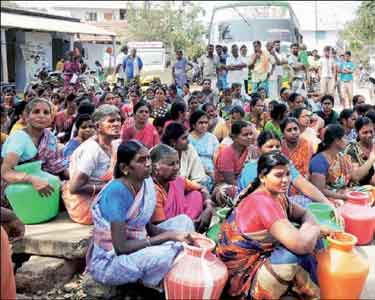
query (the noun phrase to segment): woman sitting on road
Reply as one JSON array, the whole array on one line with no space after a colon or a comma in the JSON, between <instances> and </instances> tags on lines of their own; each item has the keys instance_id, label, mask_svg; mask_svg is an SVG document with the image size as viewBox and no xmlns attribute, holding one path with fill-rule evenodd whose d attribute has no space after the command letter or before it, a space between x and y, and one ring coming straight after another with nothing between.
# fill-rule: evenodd
<instances>
[{"instance_id":1,"label":"woman sitting on road","mask_svg":"<svg viewBox=\"0 0 375 300\"><path fill-rule=\"evenodd\" d=\"M351 142L344 151L351 157L353 170L354 171L360 167L364 173L364 177L356 184L363 185L370 185L375 186L375 176L374 172L375 156L375 146L373 143L375 136L375 131L373 122L369 118L365 117L360 117L355 123L356 134L358 135L357 141Z\"/></svg>"},{"instance_id":2,"label":"woman sitting on road","mask_svg":"<svg viewBox=\"0 0 375 300\"><path fill-rule=\"evenodd\" d=\"M71 157L69 169L70 179L63 187L62 197L71 219L75 222L83 224L92 224L92 218L90 209L92 201L96 195L112 177L113 171L113 160L111 161L114 151L113 141L119 138L121 123L120 113L117 107L103 103L93 114L92 118L97 128L96 135L82 143L74 152Z\"/></svg>"},{"instance_id":3,"label":"woman sitting on road","mask_svg":"<svg viewBox=\"0 0 375 300\"><path fill-rule=\"evenodd\" d=\"M196 224L198 231L202 232L206 230L210 222L213 207L209 194L206 188L183 177L178 175L179 169L179 161L178 154L176 150L164 144L160 144L152 149L150 153L153 166L152 171L155 184L157 203L152 219L153 223L158 223L182 214L189 216Z\"/></svg>"},{"instance_id":4,"label":"woman sitting on road","mask_svg":"<svg viewBox=\"0 0 375 300\"><path fill-rule=\"evenodd\" d=\"M90 115L88 114L84 114L78 116L75 123L76 132L77 136L73 138L64 146L63 153L64 157L68 160L74 151L76 149L84 142L95 134L95 126Z\"/></svg>"},{"instance_id":5,"label":"woman sitting on road","mask_svg":"<svg viewBox=\"0 0 375 300\"><path fill-rule=\"evenodd\" d=\"M334 103L334 98L330 95L326 95L321 98L321 102L322 110L317 113L319 117L321 117L324 121L324 127L325 127L331 124L338 124L339 122L339 115L334 109L333 111Z\"/></svg>"},{"instance_id":6,"label":"woman sitting on road","mask_svg":"<svg viewBox=\"0 0 375 300\"><path fill-rule=\"evenodd\" d=\"M151 109L152 107L151 117L155 119L155 118L160 117L165 117L171 105L166 102L166 91L162 86L158 86L155 90L155 97L153 101L151 101Z\"/></svg>"},{"instance_id":7,"label":"woman sitting on road","mask_svg":"<svg viewBox=\"0 0 375 300\"><path fill-rule=\"evenodd\" d=\"M319 237L330 233L328 229L320 227L316 223L315 218L299 205L289 201L286 195L290 181L289 161L278 151L264 154L260 157L257 169L257 177L252 187L235 209L231 212L222 226L216 253L229 269L229 295L243 299L280 299L289 292L296 294L302 299L319 299L319 288L317 280L316 267L317 263L313 251L321 246ZM297 223L301 225L298 230L292 223Z\"/></svg>"},{"instance_id":8,"label":"woman sitting on road","mask_svg":"<svg viewBox=\"0 0 375 300\"><path fill-rule=\"evenodd\" d=\"M209 177L206 174L202 163L196 151L193 146L189 143L188 136L188 132L186 128L180 123L173 122L167 126L161 139L162 143L172 147L178 152L180 163L180 168L179 175L184 177L196 183L202 184L207 187L209 181Z\"/></svg>"},{"instance_id":9,"label":"woman sitting on road","mask_svg":"<svg viewBox=\"0 0 375 300\"><path fill-rule=\"evenodd\" d=\"M355 123L357 119L357 112L352 110L353 109L346 109L342 110L339 116L339 119L340 123L344 129L345 133L345 137L348 142L355 142L357 138L357 133L355 129Z\"/></svg>"},{"instance_id":10,"label":"woman sitting on road","mask_svg":"<svg viewBox=\"0 0 375 300\"><path fill-rule=\"evenodd\" d=\"M264 127L264 130L273 132L277 137L281 139L282 135L282 130L281 132L280 125L282 121L283 121L285 117L287 112L287 108L285 104L284 104L277 103L273 104L272 109L270 113L271 120L266 123Z\"/></svg>"},{"instance_id":11,"label":"woman sitting on road","mask_svg":"<svg viewBox=\"0 0 375 300\"><path fill-rule=\"evenodd\" d=\"M304 177L299 173L295 166L291 162L290 171L292 187L296 189L300 194L289 198L290 200L295 202L304 207L309 203L313 201L329 204L331 206L333 206L331 202L312 184ZM246 163L238 180L238 190L242 191L239 196L247 193L246 190L250 189L256 178L257 174L258 160L253 160ZM265 154L274 150L281 152L281 142L279 138L271 132L263 131L257 138L258 147L261 154Z\"/></svg>"},{"instance_id":12,"label":"woman sitting on road","mask_svg":"<svg viewBox=\"0 0 375 300\"><path fill-rule=\"evenodd\" d=\"M220 149L214 162L215 168L215 182L216 186L214 192L214 197L218 205L223 206L230 204L230 203L237 193L237 180L247 160L257 158L257 153L254 152L252 157L249 157L249 151L252 139L253 139L254 131L250 123L243 121L237 121L233 123L231 130L231 137L233 141L232 145L225 146Z\"/></svg>"},{"instance_id":13,"label":"woman sitting on road","mask_svg":"<svg viewBox=\"0 0 375 300\"><path fill-rule=\"evenodd\" d=\"M188 137L188 139L191 144L196 150L205 169L206 174L213 179L214 177L214 165L213 161L215 152L218 149L219 143L215 135L211 133L207 132L209 119L207 114L201 110L196 110L190 117L190 124L191 132Z\"/></svg>"},{"instance_id":14,"label":"woman sitting on road","mask_svg":"<svg viewBox=\"0 0 375 300\"><path fill-rule=\"evenodd\" d=\"M121 139L123 143L131 139L135 139L143 143L146 147L150 149L156 145L160 143L160 138L158 133L156 129L149 121L150 112L151 108L150 108L149 104L143 101L140 101L133 107L134 123L132 124L125 122L122 127L121 132Z\"/></svg>"},{"instance_id":15,"label":"woman sitting on road","mask_svg":"<svg viewBox=\"0 0 375 300\"><path fill-rule=\"evenodd\" d=\"M344 137L345 133L344 129L339 125L335 124L331 124L326 128L323 141L319 146L317 153L312 159L310 163L311 182L327 197L337 202L336 200L347 200L347 194L351 183L359 182L368 174L370 163L361 165L354 169L350 156L342 153L345 149L347 145L347 141ZM370 162L373 162L375 158L375 154L372 150Z\"/></svg>"},{"instance_id":16,"label":"woman sitting on road","mask_svg":"<svg viewBox=\"0 0 375 300\"><path fill-rule=\"evenodd\" d=\"M94 222L93 241L88 252L88 258L87 269L96 281L108 285L120 285L133 282L140 281L147 287L160 288L165 275L170 269L176 256L182 249L181 242L186 241L191 242L189 233L194 231L194 224L185 214L170 219L156 226L151 224L151 218L156 205L156 198L154 184L151 178L151 162L148 149L138 141L130 140L118 147L114 177L97 196L92 206L92 213Z\"/></svg>"}]
</instances>

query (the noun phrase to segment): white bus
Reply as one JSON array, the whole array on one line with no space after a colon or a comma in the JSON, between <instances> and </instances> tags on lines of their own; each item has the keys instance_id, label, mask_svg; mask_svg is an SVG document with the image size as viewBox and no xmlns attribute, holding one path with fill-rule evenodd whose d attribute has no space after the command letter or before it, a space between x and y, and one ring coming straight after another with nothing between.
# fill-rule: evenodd
<instances>
[{"instance_id":1,"label":"white bus","mask_svg":"<svg viewBox=\"0 0 375 300\"><path fill-rule=\"evenodd\" d=\"M208 35L210 44L219 44L230 48L232 44L236 44L240 47L243 43L248 47L250 54L252 51L252 42L256 40L260 40L263 46L268 41L281 40L281 52L288 52L290 44L296 42L300 43L302 39L300 32L300 26L292 8L286 1L245 1L237 3L225 5L214 9L210 22Z\"/></svg>"}]
</instances>

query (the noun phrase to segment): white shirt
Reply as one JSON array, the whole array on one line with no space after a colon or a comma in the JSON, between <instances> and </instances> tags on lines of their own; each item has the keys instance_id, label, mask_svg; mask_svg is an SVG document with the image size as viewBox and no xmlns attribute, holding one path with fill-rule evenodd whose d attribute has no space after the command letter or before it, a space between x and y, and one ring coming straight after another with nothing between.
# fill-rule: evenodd
<instances>
[{"instance_id":1,"label":"white shirt","mask_svg":"<svg viewBox=\"0 0 375 300\"><path fill-rule=\"evenodd\" d=\"M321 75L322 78L333 78L334 76L333 71L333 67L335 64L335 62L333 58L330 58L322 57L320 61Z\"/></svg>"},{"instance_id":2,"label":"white shirt","mask_svg":"<svg viewBox=\"0 0 375 300\"><path fill-rule=\"evenodd\" d=\"M118 78L126 79L124 78L126 78L126 74L123 70L123 62L125 58L128 55L126 55L122 52L121 52L117 55L116 60L116 68L118 65L122 65L121 66L118 73Z\"/></svg>"},{"instance_id":3,"label":"white shirt","mask_svg":"<svg viewBox=\"0 0 375 300\"><path fill-rule=\"evenodd\" d=\"M246 80L248 80L249 71L248 66L249 66L248 61L249 63L249 57L247 56L242 56L240 53L240 56L243 60L246 65L246 68L243 68L241 72L242 72L243 81Z\"/></svg>"},{"instance_id":4,"label":"white shirt","mask_svg":"<svg viewBox=\"0 0 375 300\"><path fill-rule=\"evenodd\" d=\"M276 78L280 76L282 77L284 73L283 65L287 60L286 56L284 54L280 53L279 53L275 51L275 53L277 57L281 63L281 65L276 65L274 70L273 75L277 77Z\"/></svg>"},{"instance_id":5,"label":"white shirt","mask_svg":"<svg viewBox=\"0 0 375 300\"><path fill-rule=\"evenodd\" d=\"M244 68L244 69L238 70L229 70L228 73L228 78L227 76L228 83L231 87L231 84L235 83L239 83L243 85L243 77L244 71L242 70L247 70L247 68ZM236 66L237 65L246 64L244 58L239 55L237 58L236 58L232 56L228 57L227 62L227 66L232 65Z\"/></svg>"},{"instance_id":6,"label":"white shirt","mask_svg":"<svg viewBox=\"0 0 375 300\"><path fill-rule=\"evenodd\" d=\"M115 66L115 59L114 55L110 55L109 53L105 52L103 56L103 67L106 68L111 68L109 67L114 68Z\"/></svg>"}]
</instances>

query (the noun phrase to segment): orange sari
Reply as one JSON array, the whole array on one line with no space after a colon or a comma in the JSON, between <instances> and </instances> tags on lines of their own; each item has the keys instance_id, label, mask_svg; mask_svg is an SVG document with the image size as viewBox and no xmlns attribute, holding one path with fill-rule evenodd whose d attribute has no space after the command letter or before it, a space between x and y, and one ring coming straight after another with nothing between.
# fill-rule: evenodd
<instances>
[{"instance_id":1,"label":"orange sari","mask_svg":"<svg viewBox=\"0 0 375 300\"><path fill-rule=\"evenodd\" d=\"M11 258L10 248L9 246L8 235L1 225L1 266L0 264L1 270L1 289L0 300L11 300L16 299L16 291L15 280L13 272L13 268Z\"/></svg>"},{"instance_id":2,"label":"orange sari","mask_svg":"<svg viewBox=\"0 0 375 300\"><path fill-rule=\"evenodd\" d=\"M301 175L307 179L309 178L309 168L310 162L314 153L313 145L307 140L303 138L300 138L297 145L293 150L289 149L285 140L282 141L281 150L284 155L292 162ZM290 195L294 195L299 194L296 189L292 186Z\"/></svg>"}]
</instances>

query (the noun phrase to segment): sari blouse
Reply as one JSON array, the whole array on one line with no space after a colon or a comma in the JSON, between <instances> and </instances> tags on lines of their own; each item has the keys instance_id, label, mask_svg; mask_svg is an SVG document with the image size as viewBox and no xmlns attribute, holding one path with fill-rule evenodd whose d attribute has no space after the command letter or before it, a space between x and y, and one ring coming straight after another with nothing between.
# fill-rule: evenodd
<instances>
[{"instance_id":1,"label":"sari blouse","mask_svg":"<svg viewBox=\"0 0 375 300\"><path fill-rule=\"evenodd\" d=\"M193 146L197 152L201 161L204 166L209 172L213 172L214 170L213 158L216 151L218 149L219 143L217 139L213 134L206 132L204 135L198 138L193 137L191 134L188 137L189 141Z\"/></svg>"},{"instance_id":2,"label":"sari blouse","mask_svg":"<svg viewBox=\"0 0 375 300\"><path fill-rule=\"evenodd\" d=\"M263 230L269 230L276 221L287 218L286 210L288 206L287 197L280 197L280 199L275 200L263 192L259 192L259 191L251 194L241 201L236 210L236 214L235 219L239 230L244 234L257 232Z\"/></svg>"},{"instance_id":3,"label":"sari blouse","mask_svg":"<svg viewBox=\"0 0 375 300\"><path fill-rule=\"evenodd\" d=\"M158 133L156 129L152 124L148 123L147 123L143 129L139 130L138 131L135 127L133 123L129 126L125 123L121 130L121 139L124 143L125 142L131 139L135 139L141 142L149 149L160 143L160 138Z\"/></svg>"},{"instance_id":4,"label":"sari blouse","mask_svg":"<svg viewBox=\"0 0 375 300\"><path fill-rule=\"evenodd\" d=\"M311 174L315 173L323 175L326 177L326 184L330 190L344 189L348 187L350 182L350 170L352 169L352 165L350 156L345 154L337 154L336 158L331 162L327 160L323 153L319 153L312 158L310 165L309 170Z\"/></svg>"},{"instance_id":5,"label":"sari blouse","mask_svg":"<svg viewBox=\"0 0 375 300\"><path fill-rule=\"evenodd\" d=\"M56 138L48 129L44 129L43 133L38 146L35 145L27 132L23 130L18 130L8 137L2 147L2 151L1 155L4 159L9 153L16 153L19 157L19 164L33 160L41 160L43 170L52 174L58 174L68 168L68 160L64 159L62 152L58 150L58 143Z\"/></svg>"},{"instance_id":6,"label":"sari blouse","mask_svg":"<svg viewBox=\"0 0 375 300\"><path fill-rule=\"evenodd\" d=\"M233 145L229 145L222 148L219 152L215 161L215 180L216 184L224 182L224 172L228 172L234 173L236 179L240 174L248 157L249 149L245 149L239 156L233 147Z\"/></svg>"}]
</instances>

